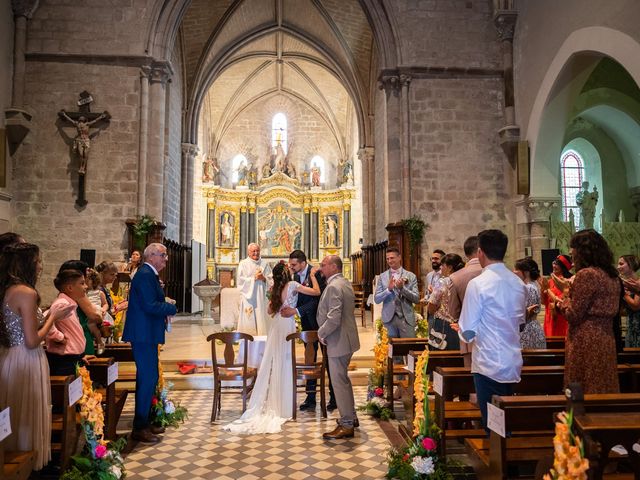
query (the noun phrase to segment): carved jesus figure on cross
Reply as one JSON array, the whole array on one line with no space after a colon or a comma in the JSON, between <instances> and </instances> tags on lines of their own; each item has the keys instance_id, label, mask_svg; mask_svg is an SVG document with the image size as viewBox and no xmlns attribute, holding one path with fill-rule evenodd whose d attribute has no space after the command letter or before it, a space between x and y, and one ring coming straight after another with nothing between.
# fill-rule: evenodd
<instances>
[{"instance_id":1,"label":"carved jesus figure on cross","mask_svg":"<svg viewBox=\"0 0 640 480\"><path fill-rule=\"evenodd\" d=\"M86 173L86 169L91 140L90 135L90 127L101 120L110 118L109 112L105 111L92 121L88 121L85 116L80 116L77 121L69 117L63 108L59 113L60 117L74 125L77 130L77 135L74 139L73 150L80 158L80 166L78 172L81 176Z\"/></svg>"}]
</instances>

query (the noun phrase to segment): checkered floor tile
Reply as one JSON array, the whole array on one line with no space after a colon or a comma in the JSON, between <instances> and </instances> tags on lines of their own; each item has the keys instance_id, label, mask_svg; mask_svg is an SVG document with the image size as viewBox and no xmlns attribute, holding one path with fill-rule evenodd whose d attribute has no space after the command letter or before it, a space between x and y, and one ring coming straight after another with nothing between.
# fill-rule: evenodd
<instances>
[{"instance_id":1,"label":"checkered floor tile","mask_svg":"<svg viewBox=\"0 0 640 480\"><path fill-rule=\"evenodd\" d=\"M213 391L207 390L173 392L172 398L188 408L190 417L179 429L167 429L159 445L138 444L127 456L125 462L129 479L217 480L246 479L382 479L386 471L385 457L390 443L375 420L365 415L359 416L361 426L352 440L324 441L321 437L323 432L334 429L338 411L331 412L328 419L321 419L319 405L315 414L301 411L296 422L287 422L280 434L239 436L221 430L221 426L239 417L241 413L240 396L223 394L221 417L213 424L209 423ZM128 402L119 425L119 432L124 433L131 428L133 402ZM363 403L367 387L354 387L357 405Z\"/></svg>"}]
</instances>

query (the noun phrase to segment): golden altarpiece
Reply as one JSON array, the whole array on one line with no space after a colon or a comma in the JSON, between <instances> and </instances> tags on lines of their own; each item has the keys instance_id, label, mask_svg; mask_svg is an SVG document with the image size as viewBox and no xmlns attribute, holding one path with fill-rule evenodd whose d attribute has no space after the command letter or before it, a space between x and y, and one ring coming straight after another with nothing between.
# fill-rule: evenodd
<instances>
[{"instance_id":1,"label":"golden altarpiece","mask_svg":"<svg viewBox=\"0 0 640 480\"><path fill-rule=\"evenodd\" d=\"M316 264L326 255L333 254L342 256L344 264L343 274L351 279L351 204L355 191L353 186L347 185L328 190L318 186L302 185L298 179L292 178L279 170L257 182L236 186L233 190L216 185L203 185L203 194L207 202L206 236L207 270L210 278L216 278L224 286L232 286L236 268L240 260L246 257L248 244L254 242L260 245L262 257L274 264L282 259L288 259L289 253L297 248L303 250L311 263Z\"/></svg>"}]
</instances>

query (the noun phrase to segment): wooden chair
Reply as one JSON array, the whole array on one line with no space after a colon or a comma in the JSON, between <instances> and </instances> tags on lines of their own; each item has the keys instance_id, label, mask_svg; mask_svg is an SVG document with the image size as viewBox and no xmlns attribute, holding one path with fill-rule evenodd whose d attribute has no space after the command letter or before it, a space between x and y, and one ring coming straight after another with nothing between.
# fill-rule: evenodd
<instances>
[{"instance_id":1,"label":"wooden chair","mask_svg":"<svg viewBox=\"0 0 640 480\"><path fill-rule=\"evenodd\" d=\"M360 311L362 326L366 328L366 310L365 293L362 291L354 291L354 309L358 310L359 309Z\"/></svg>"},{"instance_id":2,"label":"wooden chair","mask_svg":"<svg viewBox=\"0 0 640 480\"><path fill-rule=\"evenodd\" d=\"M297 407L298 380L304 381L306 393L306 381L314 379L320 381L320 397L321 413L323 418L327 418L325 387L326 357L326 346L319 343L322 358L318 361L313 359L316 355L313 343L319 341L317 331L304 331L290 334L285 339L291 342L292 360L293 390L293 405L292 418L296 421ZM305 342L304 363L298 363L296 356L296 343L298 339ZM316 390L318 386L316 382Z\"/></svg>"},{"instance_id":3,"label":"wooden chair","mask_svg":"<svg viewBox=\"0 0 640 480\"><path fill-rule=\"evenodd\" d=\"M211 343L214 383L214 392L211 418L211 422L214 422L221 408L222 381L243 381L240 392L243 402L243 413L245 412L248 395L252 391L257 375L257 369L248 366L248 360L249 342L253 342L253 336L240 332L221 332L212 334L207 337L207 341ZM241 363L236 363L233 345L240 341L244 342L244 351L243 358ZM224 343L223 362L219 363L216 351L216 339ZM226 388L239 388L233 386L225 387Z\"/></svg>"}]
</instances>

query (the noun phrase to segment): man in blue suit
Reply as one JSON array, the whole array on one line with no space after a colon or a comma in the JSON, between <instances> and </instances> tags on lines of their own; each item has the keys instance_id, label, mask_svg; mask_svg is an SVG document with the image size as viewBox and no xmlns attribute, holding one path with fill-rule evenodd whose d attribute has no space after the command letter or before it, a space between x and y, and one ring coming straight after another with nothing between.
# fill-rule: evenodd
<instances>
[{"instance_id":1,"label":"man in blue suit","mask_svg":"<svg viewBox=\"0 0 640 480\"><path fill-rule=\"evenodd\" d=\"M153 242L144 251L144 265L139 268L131 284L127 316L122 340L131 342L136 368L135 412L132 435L133 440L149 443L157 443L161 440L156 434L164 432L164 428L151 425L149 419L153 396L155 392L159 376L158 367L158 344L165 344L165 332L167 317L177 314L176 306L166 301L158 274L166 265L168 256L165 245Z\"/></svg>"},{"instance_id":2,"label":"man in blue suit","mask_svg":"<svg viewBox=\"0 0 640 480\"><path fill-rule=\"evenodd\" d=\"M320 296L312 296L299 293L296 308L282 308L281 315L286 316L299 315L301 320L301 326L303 331L317 331L319 328L317 321L317 312ZM307 263L307 258L305 254L302 250L294 250L289 257L289 268L294 274L294 280L306 286L312 287L310 276L312 266ZM300 410L314 410L316 407L316 380L308 380L306 385L307 397L304 402L300 405ZM337 408L333 387L329 376L329 384L330 398L326 408L331 411ZM326 280L319 271L315 274L322 292L326 285ZM317 355L318 344L315 343L314 347Z\"/></svg>"}]
</instances>

